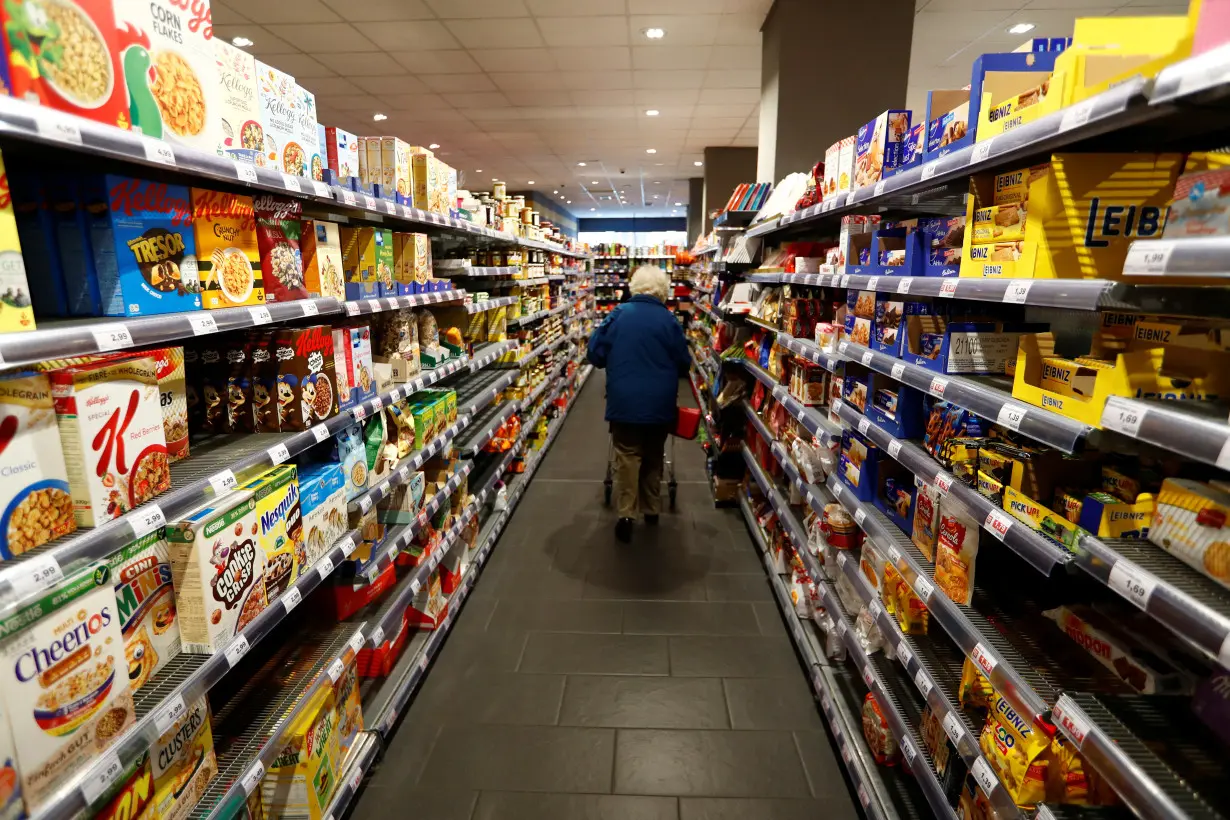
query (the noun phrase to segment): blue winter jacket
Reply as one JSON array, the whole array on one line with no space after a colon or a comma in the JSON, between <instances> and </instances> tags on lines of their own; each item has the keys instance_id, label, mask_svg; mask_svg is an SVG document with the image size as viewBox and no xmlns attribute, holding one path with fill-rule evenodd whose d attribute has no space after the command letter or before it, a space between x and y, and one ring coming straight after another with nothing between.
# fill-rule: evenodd
<instances>
[{"instance_id":1,"label":"blue winter jacket","mask_svg":"<svg viewBox=\"0 0 1230 820\"><path fill-rule=\"evenodd\" d=\"M687 373L690 359L688 346L678 321L663 303L649 295L637 295L615 309L591 336L588 346L588 359L595 367L607 369L606 421L633 424L674 426L676 419L676 401L679 377Z\"/></svg>"}]
</instances>

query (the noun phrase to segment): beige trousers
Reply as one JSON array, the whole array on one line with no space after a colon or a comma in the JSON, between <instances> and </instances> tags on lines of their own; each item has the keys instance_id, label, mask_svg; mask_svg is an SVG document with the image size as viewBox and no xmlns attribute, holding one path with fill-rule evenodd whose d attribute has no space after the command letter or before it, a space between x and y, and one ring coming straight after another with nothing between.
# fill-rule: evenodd
<instances>
[{"instance_id":1,"label":"beige trousers","mask_svg":"<svg viewBox=\"0 0 1230 820\"><path fill-rule=\"evenodd\" d=\"M645 515L658 515L661 511L661 484L664 461L664 451L667 429L659 426L612 423L611 428L615 457L615 492L618 515L622 518L634 518L639 513Z\"/></svg>"}]
</instances>

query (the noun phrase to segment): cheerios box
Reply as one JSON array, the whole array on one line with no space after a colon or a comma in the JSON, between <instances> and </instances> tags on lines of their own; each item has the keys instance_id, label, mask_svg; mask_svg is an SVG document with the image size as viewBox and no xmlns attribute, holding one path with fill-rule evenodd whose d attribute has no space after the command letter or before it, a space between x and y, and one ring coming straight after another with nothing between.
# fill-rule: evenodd
<instances>
[{"instance_id":1,"label":"cheerios box","mask_svg":"<svg viewBox=\"0 0 1230 820\"><path fill-rule=\"evenodd\" d=\"M202 295L202 306L206 309L259 305L265 304L265 289L257 236L254 206L252 197L197 188L191 190L193 219Z\"/></svg>"},{"instance_id":2,"label":"cheerios box","mask_svg":"<svg viewBox=\"0 0 1230 820\"><path fill-rule=\"evenodd\" d=\"M186 3L181 0L112 0L119 34L118 62L127 88L132 128L148 136L209 153L216 152L220 132L221 97L209 4L203 2Z\"/></svg>"},{"instance_id":3,"label":"cheerios box","mask_svg":"<svg viewBox=\"0 0 1230 820\"><path fill-rule=\"evenodd\" d=\"M7 480L0 482L0 557L7 560L75 530L77 526L73 511L73 502L62 452L50 380L46 374L18 373L0 377L0 472Z\"/></svg>"},{"instance_id":4,"label":"cheerios box","mask_svg":"<svg viewBox=\"0 0 1230 820\"><path fill-rule=\"evenodd\" d=\"M220 113L218 154L260 166L266 165L264 150L264 135L258 98L255 58L250 54L215 36L212 40L220 89L219 98Z\"/></svg>"},{"instance_id":5,"label":"cheerios box","mask_svg":"<svg viewBox=\"0 0 1230 820\"><path fill-rule=\"evenodd\" d=\"M167 524L166 532L183 653L212 655L223 651L233 638L266 608L265 556L258 542L259 525L254 494L247 490L226 495L216 503L209 503Z\"/></svg>"},{"instance_id":6,"label":"cheerios box","mask_svg":"<svg viewBox=\"0 0 1230 820\"><path fill-rule=\"evenodd\" d=\"M265 584L267 601L271 603L279 598L307 568L304 544L297 469L294 464L282 464L271 469L244 485L241 489L251 491L255 499L258 525L258 542L265 554Z\"/></svg>"},{"instance_id":7,"label":"cheerios box","mask_svg":"<svg viewBox=\"0 0 1230 820\"><path fill-rule=\"evenodd\" d=\"M202 696L197 700L189 704L181 717L161 735L151 749L151 763L155 785L155 806L159 820L184 820L193 810L218 772L212 732L210 712L206 696Z\"/></svg>"},{"instance_id":8,"label":"cheerios box","mask_svg":"<svg viewBox=\"0 0 1230 820\"><path fill-rule=\"evenodd\" d=\"M307 161L299 136L297 111L298 87L294 77L256 59L258 103L260 107L266 165L282 172L296 176L303 176Z\"/></svg>"},{"instance_id":9,"label":"cheerios box","mask_svg":"<svg viewBox=\"0 0 1230 820\"><path fill-rule=\"evenodd\" d=\"M128 679L121 623L109 569L104 563L86 567L0 620L0 694L16 745L17 762L27 814L36 814L53 794L103 752L135 722L132 692Z\"/></svg>"},{"instance_id":10,"label":"cheerios box","mask_svg":"<svg viewBox=\"0 0 1230 820\"><path fill-rule=\"evenodd\" d=\"M139 689L181 651L181 641L176 612L171 563L167 544L159 529L128 544L108 559L113 582L123 637L128 681L134 690Z\"/></svg>"}]
</instances>

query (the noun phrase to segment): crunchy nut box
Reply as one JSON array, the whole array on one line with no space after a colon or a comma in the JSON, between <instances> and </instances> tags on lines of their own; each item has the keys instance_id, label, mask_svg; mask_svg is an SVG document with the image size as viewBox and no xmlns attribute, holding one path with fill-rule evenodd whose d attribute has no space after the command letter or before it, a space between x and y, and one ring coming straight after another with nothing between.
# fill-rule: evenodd
<instances>
[{"instance_id":1,"label":"crunchy nut box","mask_svg":"<svg viewBox=\"0 0 1230 820\"><path fill-rule=\"evenodd\" d=\"M264 280L257 236L254 204L251 197L196 188L191 191L197 253L202 291L202 304L206 309L265 304Z\"/></svg>"},{"instance_id":2,"label":"crunchy nut box","mask_svg":"<svg viewBox=\"0 0 1230 820\"><path fill-rule=\"evenodd\" d=\"M94 526L120 516L170 487L169 463L160 406L155 359L142 357L113 362L103 362L62 369L51 374L52 390L77 525Z\"/></svg>"},{"instance_id":3,"label":"crunchy nut box","mask_svg":"<svg viewBox=\"0 0 1230 820\"><path fill-rule=\"evenodd\" d=\"M156 530L127 545L108 559L117 603L123 637L128 680L134 690L139 689L182 650L176 611L171 566L167 545L160 531Z\"/></svg>"},{"instance_id":4,"label":"crunchy nut box","mask_svg":"<svg viewBox=\"0 0 1230 820\"><path fill-rule=\"evenodd\" d=\"M0 378L0 474L6 478L0 485L0 557L8 559L75 530L77 525L73 512L73 503L58 431L50 381L47 375L22 373Z\"/></svg>"},{"instance_id":5,"label":"crunchy nut box","mask_svg":"<svg viewBox=\"0 0 1230 820\"><path fill-rule=\"evenodd\" d=\"M122 630L110 573L105 565L90 565L0 621L0 694L16 745L17 762L27 815L36 814L50 796L105 750L135 722L134 706L126 668Z\"/></svg>"},{"instance_id":6,"label":"crunchy nut box","mask_svg":"<svg viewBox=\"0 0 1230 820\"><path fill-rule=\"evenodd\" d=\"M189 705L184 715L158 739L151 750L151 762L155 784L155 802L159 820L182 820L187 817L202 797L209 784L218 773L207 697L203 696Z\"/></svg>"}]
</instances>

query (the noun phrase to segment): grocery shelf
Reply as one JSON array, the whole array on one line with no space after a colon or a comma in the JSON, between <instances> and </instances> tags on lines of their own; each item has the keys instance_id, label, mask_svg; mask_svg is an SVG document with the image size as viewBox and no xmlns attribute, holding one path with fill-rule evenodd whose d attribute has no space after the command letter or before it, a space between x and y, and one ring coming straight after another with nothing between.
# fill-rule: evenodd
<instances>
[{"instance_id":1,"label":"grocery shelf","mask_svg":"<svg viewBox=\"0 0 1230 820\"><path fill-rule=\"evenodd\" d=\"M458 412L474 415L494 401L497 396L517 381L519 374L516 370L493 369L479 374L453 385L457 393Z\"/></svg>"},{"instance_id":2,"label":"grocery shelf","mask_svg":"<svg viewBox=\"0 0 1230 820\"><path fill-rule=\"evenodd\" d=\"M750 238L766 235L775 231L780 223L781 217L774 217L751 226L746 230L745 235Z\"/></svg>"},{"instance_id":3,"label":"grocery shelf","mask_svg":"<svg viewBox=\"0 0 1230 820\"><path fill-rule=\"evenodd\" d=\"M724 316L718 313L712 306L705 302L701 301L697 301L695 304L700 311L710 317L713 321L718 322L726 321L725 320Z\"/></svg>"},{"instance_id":4,"label":"grocery shelf","mask_svg":"<svg viewBox=\"0 0 1230 820\"><path fill-rule=\"evenodd\" d=\"M457 420L422 447L399 462L385 477L369 487L365 492L348 502L348 513L352 517L365 514L392 493L394 489L407 480L411 472L416 471L431 458L451 445L457 434L471 424L473 417L459 414Z\"/></svg>"},{"instance_id":5,"label":"grocery shelf","mask_svg":"<svg viewBox=\"0 0 1230 820\"><path fill-rule=\"evenodd\" d=\"M770 373L758 364L743 356L737 359L743 366L755 379L763 384L770 391L780 383Z\"/></svg>"},{"instance_id":6,"label":"grocery shelf","mask_svg":"<svg viewBox=\"0 0 1230 820\"><path fill-rule=\"evenodd\" d=\"M1102 428L1148 443L1191 459L1230 470L1230 427L1224 407L1191 401L1141 400L1113 396L1107 399L1101 418Z\"/></svg>"},{"instance_id":7,"label":"grocery shelf","mask_svg":"<svg viewBox=\"0 0 1230 820\"><path fill-rule=\"evenodd\" d=\"M1150 104L1159 107L1166 107L1176 103L1211 103L1223 98L1230 92L1230 86L1227 82L1227 70L1230 65L1230 47L1224 44L1201 54L1167 66L1160 71L1154 81Z\"/></svg>"},{"instance_id":8,"label":"grocery shelf","mask_svg":"<svg viewBox=\"0 0 1230 820\"><path fill-rule=\"evenodd\" d=\"M824 411L803 404L789 393L788 387L779 384L773 387L773 396L783 408L826 447L830 446L841 438L841 428L832 422Z\"/></svg>"},{"instance_id":9,"label":"grocery shelf","mask_svg":"<svg viewBox=\"0 0 1230 820\"><path fill-rule=\"evenodd\" d=\"M512 400L493 406L485 412L473 417L471 425L472 429L470 433L456 440L455 445L463 458L474 458L492 438L497 430L513 415L518 411L520 406L519 402Z\"/></svg>"},{"instance_id":10,"label":"grocery shelf","mask_svg":"<svg viewBox=\"0 0 1230 820\"><path fill-rule=\"evenodd\" d=\"M778 515L780 523L791 540L800 556L810 556L807 536L801 525L791 510L786 498L781 493L776 484L757 462L750 449L745 446L742 449L743 458L756 482ZM813 564L809 570L818 568Z\"/></svg>"},{"instance_id":11,"label":"grocery shelf","mask_svg":"<svg viewBox=\"0 0 1230 820\"><path fill-rule=\"evenodd\" d=\"M450 277L463 278L467 277L476 278L495 278L512 277L518 274L522 268L519 264L514 266L471 266L453 269L446 269L439 272Z\"/></svg>"},{"instance_id":12,"label":"grocery shelf","mask_svg":"<svg viewBox=\"0 0 1230 820\"><path fill-rule=\"evenodd\" d=\"M549 284L550 278L544 275L542 276L523 279L515 279L511 280L511 284L515 287L529 287Z\"/></svg>"},{"instance_id":13,"label":"grocery shelf","mask_svg":"<svg viewBox=\"0 0 1230 820\"><path fill-rule=\"evenodd\" d=\"M511 327L525 325L541 319L556 315L567 309L568 305L559 305L554 308L539 311L511 319L509 319L507 324Z\"/></svg>"},{"instance_id":14,"label":"grocery shelf","mask_svg":"<svg viewBox=\"0 0 1230 820\"><path fill-rule=\"evenodd\" d=\"M472 314L498 308L512 305L519 301L519 297L508 296L490 299L479 302L473 302L465 304L465 309L468 314Z\"/></svg>"},{"instance_id":15,"label":"grocery shelf","mask_svg":"<svg viewBox=\"0 0 1230 820\"><path fill-rule=\"evenodd\" d=\"M496 361L509 352L516 349L516 342L512 341L494 342L475 345L471 355L470 366L471 372L478 372Z\"/></svg>"},{"instance_id":16,"label":"grocery shelf","mask_svg":"<svg viewBox=\"0 0 1230 820\"><path fill-rule=\"evenodd\" d=\"M778 332L778 327L775 325L749 313L741 317L748 323L756 326L775 334Z\"/></svg>"}]
</instances>

